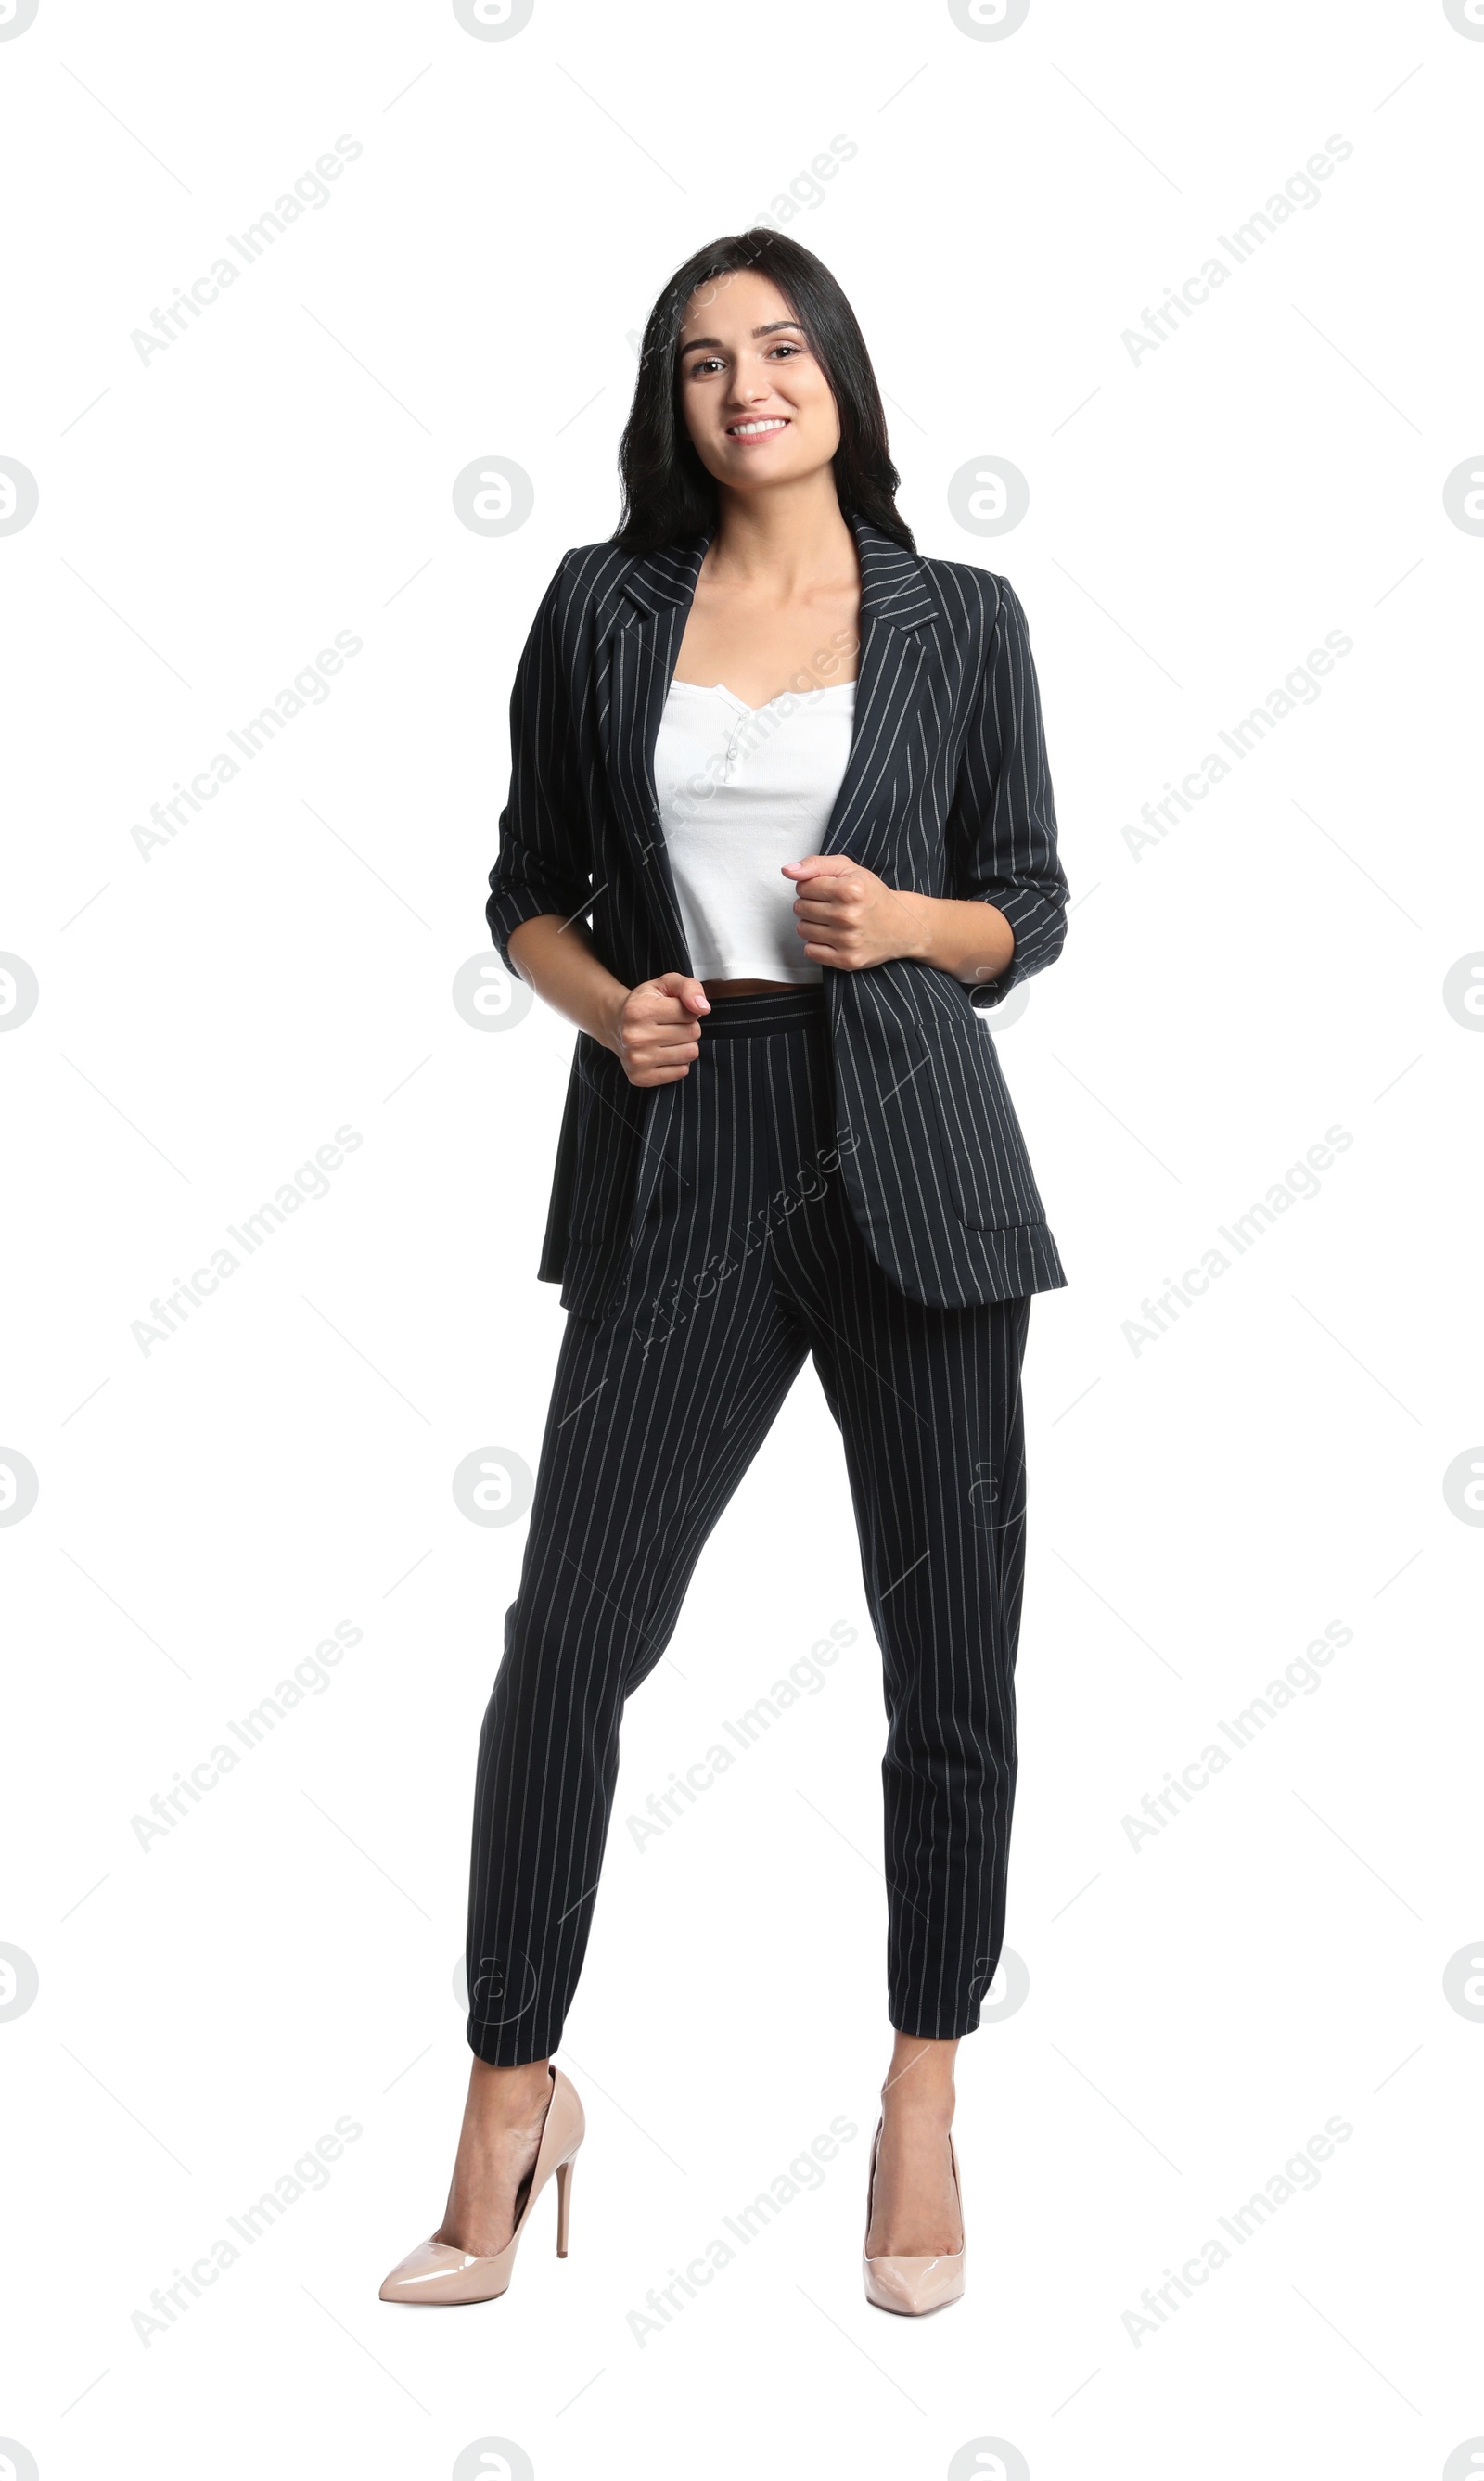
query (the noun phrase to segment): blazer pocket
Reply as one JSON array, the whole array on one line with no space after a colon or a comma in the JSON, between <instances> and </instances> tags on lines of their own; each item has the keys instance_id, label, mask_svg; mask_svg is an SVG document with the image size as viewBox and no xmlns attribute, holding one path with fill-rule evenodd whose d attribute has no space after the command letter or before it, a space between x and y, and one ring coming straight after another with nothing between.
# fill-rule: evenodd
<instances>
[{"instance_id":1,"label":"blazer pocket","mask_svg":"<svg viewBox=\"0 0 1484 2481\"><path fill-rule=\"evenodd\" d=\"M1045 1222L1044 1209L1031 1170L1028 1152L992 1041L965 994L962 1022L943 1047L930 1076L929 1089L941 1137L949 1197L961 1221L972 1230L997 1231Z\"/></svg>"}]
</instances>

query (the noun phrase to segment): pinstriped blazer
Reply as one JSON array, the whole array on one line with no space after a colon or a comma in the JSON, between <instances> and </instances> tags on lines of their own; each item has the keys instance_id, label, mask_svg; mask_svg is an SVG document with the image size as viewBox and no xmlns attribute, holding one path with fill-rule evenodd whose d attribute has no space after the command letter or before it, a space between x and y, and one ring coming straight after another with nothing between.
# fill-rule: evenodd
<instances>
[{"instance_id":1,"label":"pinstriped blazer","mask_svg":"<svg viewBox=\"0 0 1484 2481\"><path fill-rule=\"evenodd\" d=\"M910 1298L947 1308L1060 1288L1066 1281L983 1011L1060 953L1069 889L1060 865L1037 686L1024 612L1006 579L969 564L917 557L867 523L851 518L861 567L860 645L850 754L820 850L847 854L895 887L991 903L1007 916L1016 939L1011 963L995 982L970 986L913 959L823 974L846 1193L875 1261ZM586 918L597 954L624 984L691 969L659 813L652 762L663 712L710 531L640 557L604 541L566 552L542 599L518 666L510 706L511 778L485 913L507 968L510 933L531 917ZM678 1084L632 1087L615 1054L578 1032L538 1276L561 1283L563 1306L596 1316L615 1297L664 1159Z\"/></svg>"}]
</instances>

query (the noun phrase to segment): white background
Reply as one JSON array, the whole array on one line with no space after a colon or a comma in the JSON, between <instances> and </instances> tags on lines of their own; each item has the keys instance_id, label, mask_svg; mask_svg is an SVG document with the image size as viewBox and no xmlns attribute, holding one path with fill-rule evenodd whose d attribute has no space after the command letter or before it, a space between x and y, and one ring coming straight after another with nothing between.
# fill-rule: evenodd
<instances>
[{"instance_id":1,"label":"white background","mask_svg":"<svg viewBox=\"0 0 1484 2481\"><path fill-rule=\"evenodd\" d=\"M1484 2426L1478 2356L1479 2018L1447 2003L1444 1969L1484 1932L1477 1839L1479 1530L1445 1503L1444 1473L1484 1436L1475 1307L1479 1044L1443 998L1448 968L1483 948L1474 744L1481 541L1446 514L1445 479L1481 450L1475 252L1484 46L1438 6L1032 7L1008 38L976 39L946 9L538 5L522 32L482 40L445 5L267 0L250 12L50 1L0 51L8 364L0 449L37 478L37 515L0 542L10 861L1 946L37 975L39 1005L5 1040L10 1335L0 1436L39 1476L36 1508L0 1537L10 1612L3 1940L36 1963L36 2003L0 2025L11 2148L1 2427L41 2472L435 2474L474 2468L539 2473L975 2472L1064 2475L1433 2474ZM534 1275L572 1031L539 1005L505 1034L471 1029L450 992L484 932L514 660L559 554L610 533L637 332L668 271L702 241L767 214L837 136L857 150L788 223L845 283L874 356L920 548L1008 573L1030 616L1074 908L1064 956L996 1035L1071 1281L1034 1303L1028 1371L1030 1525L1009 1937L1029 1995L960 2053L968 2299L921 2324L869 2311L859 2282L867 2151L886 2051L879 1686L837 1439L808 1372L705 1555L669 1657L630 1709L609 1864L564 2059L589 2114L564 2265L543 2204L502 2303L430 2320L378 2303L380 2277L440 2216L469 2055L457 2001L475 1744L526 1531L470 1524L450 1479L484 1445L535 1460L562 1312ZM821 1689L642 1853L623 1824L838 1621L860 1631ZM363 641L330 691L147 861L130 832L343 630ZM129 339L345 133L362 146L331 192L147 367ZM324 1689L144 1850L131 1823L344 1620L364 1632ZM1354 648L1200 807L1136 859L1122 831L1335 630ZM360 1148L177 1332L143 1352L131 1326L344 1125ZM1336 134L1352 155L1166 343L1135 363L1120 338ZM629 2317L837 2117L856 2128L822 2181L642 2341ZM1233 1763L1135 1850L1123 1822L1334 1621L1352 1640ZM342 2116L361 2127L327 2179L146 2341L131 2322ZM1335 1125L1353 1142L1207 1293L1136 1351L1124 1326ZM1354 2131L1230 2261L1135 2340L1124 2319L1333 2116ZM494 455L532 477L530 521L489 539L457 521L453 478ZM954 520L950 479L990 455L1028 477L1029 513L991 539Z\"/></svg>"}]
</instances>

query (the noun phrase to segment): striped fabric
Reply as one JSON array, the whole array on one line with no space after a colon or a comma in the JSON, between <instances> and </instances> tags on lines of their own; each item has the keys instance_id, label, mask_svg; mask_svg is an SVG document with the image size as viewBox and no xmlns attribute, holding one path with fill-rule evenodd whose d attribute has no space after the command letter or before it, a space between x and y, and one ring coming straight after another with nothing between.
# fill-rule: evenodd
<instances>
[{"instance_id":1,"label":"striped fabric","mask_svg":"<svg viewBox=\"0 0 1484 2481\"><path fill-rule=\"evenodd\" d=\"M947 2039L972 2031L1000 1959L1016 1762L1014 1670L1024 1571L1025 1494L1021 1373L1031 1304L1027 1296L948 1310L910 1300L865 1247L846 1169L853 1143L836 1110L828 1006L819 987L716 1002L690 1076L671 1088L678 1105L619 1294L604 1318L567 1318L536 1477L523 1569L480 1740L468 1917L469 2044L488 2063L520 2065L556 2050L587 1944L614 1793L623 1704L664 1654L700 1553L810 1353L841 1433L856 1515L869 1609L881 1649L888 1731L883 1763L888 2017L903 2033Z\"/></svg>"},{"instance_id":2,"label":"striped fabric","mask_svg":"<svg viewBox=\"0 0 1484 2481\"><path fill-rule=\"evenodd\" d=\"M872 1257L908 1296L926 1305L968 1306L1061 1287L1066 1281L997 1055L979 1012L1060 953L1067 907L1036 681L1024 612L1007 580L969 564L919 558L863 521L851 519L861 564L861 641L850 757L820 850L848 854L894 887L990 902L1007 916L1016 937L1011 964L996 982L971 988L934 968L901 958L855 974L825 968L822 980L839 1101L856 1139L844 1173L851 1210ZM542 913L588 921L597 954L625 984L691 967L659 815L652 759L709 533L643 557L604 542L568 551L546 590L519 664L510 708L511 777L486 910L492 935L508 966L510 932ZM539 1272L580 1315L598 1315L615 1298L673 1136L685 1082L635 1090L612 1053L582 1032L577 1035Z\"/></svg>"}]
</instances>

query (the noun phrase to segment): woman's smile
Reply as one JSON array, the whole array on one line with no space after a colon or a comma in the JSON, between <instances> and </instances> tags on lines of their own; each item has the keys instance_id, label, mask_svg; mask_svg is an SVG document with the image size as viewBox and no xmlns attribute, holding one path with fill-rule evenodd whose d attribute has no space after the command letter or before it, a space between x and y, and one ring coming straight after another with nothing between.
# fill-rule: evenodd
<instances>
[{"instance_id":1,"label":"woman's smile","mask_svg":"<svg viewBox=\"0 0 1484 2481\"><path fill-rule=\"evenodd\" d=\"M750 444L757 440L776 434L789 426L787 417L746 417L727 425L726 436Z\"/></svg>"}]
</instances>

